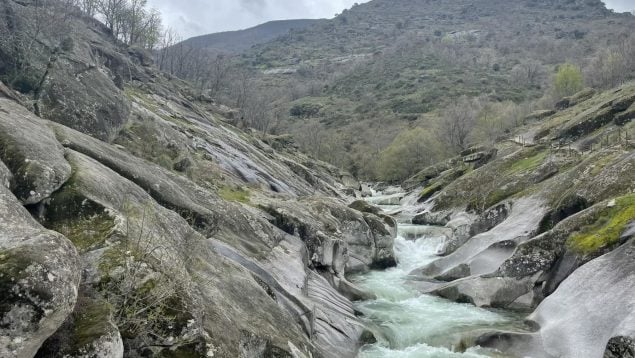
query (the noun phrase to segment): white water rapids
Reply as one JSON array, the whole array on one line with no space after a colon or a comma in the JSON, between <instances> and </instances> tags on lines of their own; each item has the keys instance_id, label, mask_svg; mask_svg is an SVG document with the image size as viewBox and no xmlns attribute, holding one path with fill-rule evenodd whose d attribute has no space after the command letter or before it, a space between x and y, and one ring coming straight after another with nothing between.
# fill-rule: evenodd
<instances>
[{"instance_id":1,"label":"white water rapids","mask_svg":"<svg viewBox=\"0 0 635 358\"><path fill-rule=\"evenodd\" d=\"M378 299L356 303L356 308L370 324L378 328L384 338L379 337L377 343L363 347L359 355L360 358L456 358L503 357L499 354L476 347L460 353L454 345L460 341L462 334L479 329L504 329L518 324L518 317L478 308L472 305L456 303L433 296L419 293L408 284L408 273L438 258L435 254L438 247L442 242L442 238L427 237L416 234L423 228L408 224L400 224L394 246L394 250L398 261L398 266L384 271L374 271L351 278L362 290L373 293ZM415 242L412 237L418 237Z\"/></svg>"}]
</instances>

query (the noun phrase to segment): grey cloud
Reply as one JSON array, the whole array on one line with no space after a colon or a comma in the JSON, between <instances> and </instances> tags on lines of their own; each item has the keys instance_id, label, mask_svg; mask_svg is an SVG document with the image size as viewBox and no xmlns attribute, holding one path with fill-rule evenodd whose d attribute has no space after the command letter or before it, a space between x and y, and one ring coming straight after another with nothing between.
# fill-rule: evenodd
<instances>
[{"instance_id":1,"label":"grey cloud","mask_svg":"<svg viewBox=\"0 0 635 358\"><path fill-rule=\"evenodd\" d=\"M263 11L267 5L266 1L264 0L240 0L242 7L251 12L257 13Z\"/></svg>"},{"instance_id":2,"label":"grey cloud","mask_svg":"<svg viewBox=\"0 0 635 358\"><path fill-rule=\"evenodd\" d=\"M149 0L149 5L156 8L163 14L164 24L175 29L184 37L189 37L209 33L242 29L254 26L272 20L307 18L330 18L344 9L349 8L356 2L362 3L368 0Z\"/></svg>"},{"instance_id":3,"label":"grey cloud","mask_svg":"<svg viewBox=\"0 0 635 358\"><path fill-rule=\"evenodd\" d=\"M344 9L349 8L356 2L362 3L368 0L149 0L150 5L160 10L163 15L165 25L173 28L184 37L189 37L209 33L242 29L254 26L271 20L309 18L330 18ZM621 12L635 9L635 0L604 0L608 7Z\"/></svg>"},{"instance_id":4,"label":"grey cloud","mask_svg":"<svg viewBox=\"0 0 635 358\"><path fill-rule=\"evenodd\" d=\"M631 0L604 0L608 8L613 9L618 12L622 12L631 11L635 10L635 1Z\"/></svg>"}]
</instances>

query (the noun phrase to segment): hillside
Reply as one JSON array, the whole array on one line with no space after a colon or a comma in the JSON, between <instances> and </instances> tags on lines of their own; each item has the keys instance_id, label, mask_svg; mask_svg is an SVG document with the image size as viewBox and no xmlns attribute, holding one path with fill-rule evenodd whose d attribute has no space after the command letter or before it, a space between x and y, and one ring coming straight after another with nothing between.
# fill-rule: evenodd
<instances>
[{"instance_id":1,"label":"hillside","mask_svg":"<svg viewBox=\"0 0 635 358\"><path fill-rule=\"evenodd\" d=\"M262 44L288 34L292 30L302 30L322 22L324 20L300 19L295 20L281 20L268 22L248 29L209 34L190 38L182 42L183 45L199 49L206 49L213 52L230 53L240 53L256 45Z\"/></svg>"},{"instance_id":2,"label":"hillside","mask_svg":"<svg viewBox=\"0 0 635 358\"><path fill-rule=\"evenodd\" d=\"M601 1L557 1L501 0L457 1L402 0L396 1L375 0L346 10L336 18L253 48L240 58L244 65L260 73L259 81L262 94L279 90L274 111L282 114L277 131L292 133L304 150L315 156L350 170L363 177L388 180L405 179L386 175L381 161L377 160L399 134L408 135L407 129L423 128L432 139L440 137L437 129L440 120L461 97L478 98L481 106L505 106L502 130L507 130L533 110L549 107L554 103L553 78L559 66L569 61L582 69L587 85L604 86L600 62L604 52L619 47L632 49L635 17L628 14L616 14L606 9ZM434 161L458 149L429 139L425 145L436 149L425 154ZM621 68L621 80L633 78L632 64ZM475 142L484 140L482 133L474 133L469 140ZM432 162L422 162L415 165L420 168Z\"/></svg>"},{"instance_id":3,"label":"hillside","mask_svg":"<svg viewBox=\"0 0 635 358\"><path fill-rule=\"evenodd\" d=\"M392 248L395 224L389 217L348 208L348 195L360 187L347 173L299 153L287 136L258 138L229 124L231 112L199 96L188 84L156 70L148 52L118 42L106 26L61 3L5 1L0 4L4 22L0 22L0 77L7 85L0 83L0 322L0 357L253 357L258 356L307 357L353 357L368 331L354 314L351 300L362 295L344 276L394 264ZM53 21L41 22L43 12Z\"/></svg>"}]
</instances>

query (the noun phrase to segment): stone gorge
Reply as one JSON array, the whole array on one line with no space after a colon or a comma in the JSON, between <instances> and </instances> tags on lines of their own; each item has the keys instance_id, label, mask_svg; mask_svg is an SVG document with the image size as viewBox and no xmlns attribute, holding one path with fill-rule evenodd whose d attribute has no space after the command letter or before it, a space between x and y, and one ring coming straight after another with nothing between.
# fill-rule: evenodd
<instances>
[{"instance_id":1,"label":"stone gorge","mask_svg":"<svg viewBox=\"0 0 635 358\"><path fill-rule=\"evenodd\" d=\"M289 135L264 133L236 125L239 113L200 93L192 84L156 69L151 52L116 41L110 28L81 11L46 2L3 0L0 48L0 198L0 357L501 357L635 357L635 124L635 84L627 81L609 89L583 89L542 110L527 114L521 123L493 142L478 143L422 169L402 183L361 183L346 171L301 152Z\"/></svg>"}]
</instances>

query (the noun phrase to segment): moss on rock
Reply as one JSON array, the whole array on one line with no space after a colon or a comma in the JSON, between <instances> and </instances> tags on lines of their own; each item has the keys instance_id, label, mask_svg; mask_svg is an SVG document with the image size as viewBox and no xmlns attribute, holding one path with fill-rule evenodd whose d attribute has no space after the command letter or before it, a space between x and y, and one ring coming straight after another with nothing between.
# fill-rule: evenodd
<instances>
[{"instance_id":1,"label":"moss on rock","mask_svg":"<svg viewBox=\"0 0 635 358\"><path fill-rule=\"evenodd\" d=\"M527 157L516 162L512 163L508 170L508 174L514 174L521 173L534 170L540 166L544 162L547 157L548 153L546 150L542 150Z\"/></svg>"},{"instance_id":2,"label":"moss on rock","mask_svg":"<svg viewBox=\"0 0 635 358\"><path fill-rule=\"evenodd\" d=\"M77 309L74 315L75 317L73 334L72 335L72 351L78 351L84 348L103 336L109 334L114 330L111 322L112 308L108 302L100 300L95 300L79 299L77 305Z\"/></svg>"},{"instance_id":3,"label":"moss on rock","mask_svg":"<svg viewBox=\"0 0 635 358\"><path fill-rule=\"evenodd\" d=\"M635 194L631 194L619 198L612 201L607 205L606 209L601 211L597 214L592 222L585 226L581 227L579 231L571 235L568 240L568 246L577 253L585 255L592 254L602 249L619 243L621 234L628 225L635 220Z\"/></svg>"},{"instance_id":4,"label":"moss on rock","mask_svg":"<svg viewBox=\"0 0 635 358\"><path fill-rule=\"evenodd\" d=\"M250 199L250 194L249 190L241 188L226 187L222 187L218 192L219 196L225 200L230 201L244 203L249 203Z\"/></svg>"},{"instance_id":5,"label":"moss on rock","mask_svg":"<svg viewBox=\"0 0 635 358\"><path fill-rule=\"evenodd\" d=\"M73 178L58 192L53 195L49 205L49 209L46 214L45 225L50 229L61 233L71 240L76 247L81 252L86 252L100 247L104 243L115 227L115 219L105 208L82 195L76 190Z\"/></svg>"}]
</instances>

